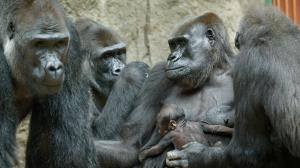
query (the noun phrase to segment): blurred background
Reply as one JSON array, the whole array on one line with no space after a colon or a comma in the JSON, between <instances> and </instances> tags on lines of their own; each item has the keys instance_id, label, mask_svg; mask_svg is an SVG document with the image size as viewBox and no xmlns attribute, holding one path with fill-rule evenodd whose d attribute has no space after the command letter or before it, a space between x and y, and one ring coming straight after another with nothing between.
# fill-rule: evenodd
<instances>
[{"instance_id":1,"label":"blurred background","mask_svg":"<svg viewBox=\"0 0 300 168\"><path fill-rule=\"evenodd\" d=\"M129 61L138 60L143 61L152 66L159 61L164 61L169 54L169 50L167 41L174 27L186 18L202 14L206 12L214 12L222 18L228 31L230 37L230 41L232 45L236 30L237 30L239 21L243 15L243 11L252 5L261 5L272 4L276 5L296 22L299 23L300 4L299 0L238 0L60 0L64 6L68 15L74 19L81 17L88 17L101 22L108 27L112 28L119 33L127 44L127 48ZM26 141L28 133L28 125L29 121L29 117L19 125L17 136L17 160L15 168L24 168L24 163L26 145Z\"/></svg>"},{"instance_id":2,"label":"blurred background","mask_svg":"<svg viewBox=\"0 0 300 168\"><path fill-rule=\"evenodd\" d=\"M169 51L167 40L174 27L183 20L188 17L199 15L209 11L217 13L224 21L230 35L233 39L240 18L242 14L242 10L250 4L247 0L61 0L65 6L67 13L75 18L80 17L88 17L101 22L105 25L117 31L124 39L128 46L127 51L128 51L129 61L134 60L144 61L151 65L155 64L156 62L165 60ZM263 4L265 0L252 0L251 3L255 4L259 3Z\"/></svg>"}]
</instances>

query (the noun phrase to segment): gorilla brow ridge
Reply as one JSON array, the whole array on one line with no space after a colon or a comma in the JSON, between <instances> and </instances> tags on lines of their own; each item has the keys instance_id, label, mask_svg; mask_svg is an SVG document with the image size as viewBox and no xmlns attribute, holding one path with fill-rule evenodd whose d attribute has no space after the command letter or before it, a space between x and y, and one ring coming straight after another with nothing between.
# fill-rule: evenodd
<instances>
[{"instance_id":1,"label":"gorilla brow ridge","mask_svg":"<svg viewBox=\"0 0 300 168\"><path fill-rule=\"evenodd\" d=\"M176 26L178 27L174 29L176 30L172 33L172 36L176 36L181 35L187 32L192 27L199 24L203 24L208 26L211 25L216 25L221 24L223 23L221 19L215 14L211 12L208 12L203 15L195 17L188 19L182 23Z\"/></svg>"}]
</instances>

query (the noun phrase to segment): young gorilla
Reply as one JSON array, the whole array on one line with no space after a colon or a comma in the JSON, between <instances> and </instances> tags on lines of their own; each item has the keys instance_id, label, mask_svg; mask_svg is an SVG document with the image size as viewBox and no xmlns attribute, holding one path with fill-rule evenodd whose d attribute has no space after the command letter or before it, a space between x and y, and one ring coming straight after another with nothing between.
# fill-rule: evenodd
<instances>
[{"instance_id":1,"label":"young gorilla","mask_svg":"<svg viewBox=\"0 0 300 168\"><path fill-rule=\"evenodd\" d=\"M169 104L175 104L185 112L185 117L187 121L201 121L200 114L216 106L226 106L233 103L233 96L232 79L229 73L231 67L229 60L233 54L229 44L226 30L221 19L216 15L212 13L207 13L191 19L180 25L169 41L171 52L167 63L162 63L155 66L150 73L141 92L140 100L138 105L132 113L122 132L123 141L119 142L103 141L96 142L97 151L101 161L122 167L131 167L138 162L138 150L145 145L151 136L159 136L158 131L155 127L156 119L157 115L161 109L162 105ZM155 167L162 162L155 161L146 161L143 166L148 167ZM216 142L220 140L225 143L231 138L224 136L216 138ZM234 112L231 107L229 114ZM212 139L218 136L213 135ZM159 139L154 144L158 143Z\"/></svg>"},{"instance_id":2,"label":"young gorilla","mask_svg":"<svg viewBox=\"0 0 300 168\"><path fill-rule=\"evenodd\" d=\"M134 104L148 72L148 65L141 62L135 62L131 63L126 66L126 46L122 41L119 35L111 29L108 28L94 21L87 18L77 19L75 24L80 35L82 47L82 54L85 57L84 68L85 75L88 76L91 90L90 114L93 114L92 119L92 129L95 137L101 139L112 139L119 135L123 124L133 109Z\"/></svg>"},{"instance_id":3,"label":"young gorilla","mask_svg":"<svg viewBox=\"0 0 300 168\"><path fill-rule=\"evenodd\" d=\"M149 149L146 149L139 154L139 160L142 162L145 158L153 156L160 154L164 152L165 148L172 144L174 145L175 149L182 149L182 146L190 142L194 142L195 141L203 144L213 146L217 146L215 145L221 146L222 142L219 141L215 144L211 144L211 142L207 139L203 133L205 128L205 133L208 133L231 136L232 134L233 128L226 127L224 124L229 124L226 121L233 116L227 116L222 113L218 116L213 113L208 112L215 112L215 110L210 110L201 114L208 113L203 116L209 116L209 117L213 116L217 119L223 121L222 125L216 125L221 122L217 121L211 121L210 118L201 117L202 122L204 123L203 128L199 127L199 123L192 121L185 121L185 115L184 110L180 108L173 104L165 104L161 109L158 115L157 120L157 125L156 125L159 130L160 136L163 137L157 144L153 146ZM153 138L147 142L152 144ZM226 118L221 119L220 117L230 117ZM209 125L208 122L211 124L216 124L214 125Z\"/></svg>"},{"instance_id":4,"label":"young gorilla","mask_svg":"<svg viewBox=\"0 0 300 168\"><path fill-rule=\"evenodd\" d=\"M184 150L179 151L172 151L168 153L167 164L172 167L215 167L213 168L224 167L267 168L299 167L300 161L300 98L299 96L300 92L299 78L300 70L300 32L299 27L294 24L282 13L277 9L273 7L266 8L257 8L251 9L246 13L241 22L239 32L236 38L236 45L240 50L234 70L234 86L236 105L236 118L233 138L228 146L222 148L218 147L211 147L198 143L193 143L186 145Z\"/></svg>"},{"instance_id":5,"label":"young gorilla","mask_svg":"<svg viewBox=\"0 0 300 168\"><path fill-rule=\"evenodd\" d=\"M92 168L97 167L97 163L94 146L91 139L88 124L88 116L85 111L88 107L88 93L86 87L85 80L80 68L82 60L82 57L78 54L80 45L77 33L70 21L65 17L63 9L56 0L2 0L0 3L0 56L0 113L0 168L11 168L11 162L14 157L14 149L16 128L19 122L30 112L32 112L29 137L27 148L26 163L26 168L48 168L85 167Z\"/></svg>"}]
</instances>

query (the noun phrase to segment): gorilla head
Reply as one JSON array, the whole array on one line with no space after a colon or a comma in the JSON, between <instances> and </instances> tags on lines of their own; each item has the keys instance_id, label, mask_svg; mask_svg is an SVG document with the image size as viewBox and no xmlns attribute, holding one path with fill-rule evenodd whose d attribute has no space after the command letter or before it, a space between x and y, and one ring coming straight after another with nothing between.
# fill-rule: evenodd
<instances>
[{"instance_id":1,"label":"gorilla head","mask_svg":"<svg viewBox=\"0 0 300 168\"><path fill-rule=\"evenodd\" d=\"M111 88L115 82L118 78L122 70L125 66L127 57L126 54L126 46L123 42L118 34L112 30L104 26L99 23L87 18L83 18L76 21L76 25L82 41L83 54L88 56L87 60L84 65L84 68L89 78L91 83L91 87L98 92L102 93L107 97L111 89Z\"/></svg>"},{"instance_id":2,"label":"gorilla head","mask_svg":"<svg viewBox=\"0 0 300 168\"><path fill-rule=\"evenodd\" d=\"M226 58L227 57L226 53L230 51L229 48L230 48L227 35L226 30L221 19L216 15L212 13L208 13L188 20L179 26L175 31L169 41L169 45L171 52L169 56L166 70L167 76L170 80L174 81L178 84L188 89L197 88L203 85L209 78L213 72L216 67L221 66L225 66Z\"/></svg>"},{"instance_id":3,"label":"gorilla head","mask_svg":"<svg viewBox=\"0 0 300 168\"><path fill-rule=\"evenodd\" d=\"M12 5L9 10L14 12L7 17L8 19L1 26L5 26L2 30L1 35L3 42L4 53L11 70L12 76L15 84L18 87L26 88L28 92L38 96L42 96L57 93L61 88L63 84L65 76L64 69L64 64L66 64L68 59L67 54L69 46L70 34L66 25L64 14L58 5L52 1L28 0L26 1L16 1L17 5ZM40 6L52 6L52 8L45 8L45 10L39 10ZM22 6L22 8L18 8L18 6ZM33 12L25 12L27 11L35 11Z\"/></svg>"}]
</instances>

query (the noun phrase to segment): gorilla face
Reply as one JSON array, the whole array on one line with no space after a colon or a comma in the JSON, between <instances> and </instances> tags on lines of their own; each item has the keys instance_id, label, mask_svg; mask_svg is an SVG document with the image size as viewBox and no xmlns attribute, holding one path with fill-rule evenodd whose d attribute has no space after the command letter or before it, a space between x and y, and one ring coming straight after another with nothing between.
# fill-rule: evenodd
<instances>
[{"instance_id":1,"label":"gorilla face","mask_svg":"<svg viewBox=\"0 0 300 168\"><path fill-rule=\"evenodd\" d=\"M174 37L169 40L169 45L171 52L168 58L166 70L167 76L169 79L174 81L180 85L187 88L196 88L202 85L208 78L211 74L213 68L217 61L217 58L215 52L215 31L214 29L203 24L198 24L194 26L189 31L181 36Z\"/></svg>"},{"instance_id":2,"label":"gorilla face","mask_svg":"<svg viewBox=\"0 0 300 168\"><path fill-rule=\"evenodd\" d=\"M120 74L126 64L126 48L125 44L121 43L115 45L102 48L98 46L98 49L93 50L96 51L93 55L90 62L90 65L92 73L92 79L94 87L95 88L101 88L98 86L102 86L104 85L109 86L113 86L113 85L119 77Z\"/></svg>"},{"instance_id":3,"label":"gorilla face","mask_svg":"<svg viewBox=\"0 0 300 168\"><path fill-rule=\"evenodd\" d=\"M40 9L41 3L45 3L37 0L36 2L26 5L25 9L17 9L14 16L8 21L6 38L4 40L4 52L11 69L14 80L19 84L28 88L35 95L41 96L55 94L60 90L63 84L65 76L64 70L64 66L67 62L67 56L69 47L70 35L65 22L63 14L59 11L49 11ZM35 12L24 12L24 10L37 11ZM44 2L48 4L52 2Z\"/></svg>"}]
</instances>

